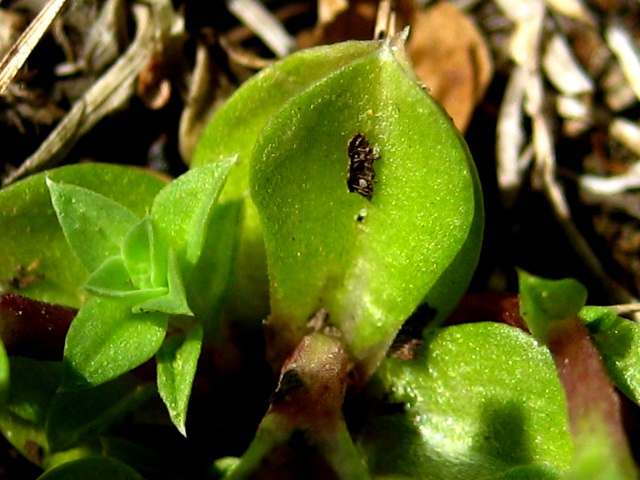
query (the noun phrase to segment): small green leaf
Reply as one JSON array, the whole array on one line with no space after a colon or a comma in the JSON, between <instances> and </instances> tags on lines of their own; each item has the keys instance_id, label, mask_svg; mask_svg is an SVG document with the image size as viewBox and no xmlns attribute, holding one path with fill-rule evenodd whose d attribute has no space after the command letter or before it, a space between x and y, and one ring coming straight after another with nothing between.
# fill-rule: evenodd
<instances>
[{"instance_id":1,"label":"small green leaf","mask_svg":"<svg viewBox=\"0 0 640 480\"><path fill-rule=\"evenodd\" d=\"M188 276L190 270L202 253L206 234L213 210L228 174L235 162L235 158L227 158L216 163L192 170L182 175L172 182L159 193L153 204L150 215L161 236L166 239L175 250L184 275Z\"/></svg>"},{"instance_id":2,"label":"small green leaf","mask_svg":"<svg viewBox=\"0 0 640 480\"><path fill-rule=\"evenodd\" d=\"M52 451L62 451L73 447L81 441L98 435L115 424L127 414L147 402L156 392L155 385L142 384L139 379L125 375L116 379L93 388L79 390L58 392L53 398L48 413L46 426L47 432L47 438Z\"/></svg>"},{"instance_id":3,"label":"small green leaf","mask_svg":"<svg viewBox=\"0 0 640 480\"><path fill-rule=\"evenodd\" d=\"M426 344L418 358L410 361L385 359L375 376L380 403L375 406L363 422L364 427L357 437L358 444L372 473L382 478L391 477L440 480L518 478L557 478L568 466L571 459L573 446L567 427L568 423L564 393L557 377L554 364L548 350L522 331L506 325L486 322L449 327L438 330L425 339ZM544 472L543 476L520 477L512 471L525 466L524 472Z\"/></svg>"},{"instance_id":4,"label":"small green leaf","mask_svg":"<svg viewBox=\"0 0 640 480\"><path fill-rule=\"evenodd\" d=\"M90 275L83 288L96 295L120 298L127 298L134 302L138 303L148 299L158 297L166 294L168 290L167 287L152 288L143 290L137 289L134 286L122 257L119 256L108 259Z\"/></svg>"},{"instance_id":5,"label":"small green leaf","mask_svg":"<svg viewBox=\"0 0 640 480\"><path fill-rule=\"evenodd\" d=\"M586 303L588 293L585 287L578 281L570 278L558 280L550 280L534 276L522 270L518 270L520 301L520 313L525 320L529 329L537 340L546 344L549 331L553 323L577 316Z\"/></svg>"},{"instance_id":6,"label":"small green leaf","mask_svg":"<svg viewBox=\"0 0 640 480\"><path fill-rule=\"evenodd\" d=\"M189 400L202 345L203 331L201 325L195 324L188 331L186 335L178 335L168 338L156 355L158 364L157 373L158 377L157 384L160 395L167 407L171 420L179 431L186 437L185 424Z\"/></svg>"},{"instance_id":7,"label":"small green leaf","mask_svg":"<svg viewBox=\"0 0 640 480\"><path fill-rule=\"evenodd\" d=\"M168 323L168 315L161 313L132 313L130 303L124 300L106 299L99 297L93 297L81 308L71 325L67 335L64 356L65 374L63 384L65 390L94 387L115 378L149 360L159 350L165 335Z\"/></svg>"},{"instance_id":8,"label":"small green leaf","mask_svg":"<svg viewBox=\"0 0 640 480\"><path fill-rule=\"evenodd\" d=\"M51 204L50 192L44 179L48 178L56 182L78 185L102 194L123 205L141 218L150 207L154 197L165 183L156 173L140 169L109 164L85 163L58 168L39 174L34 175L0 190L0 230L2 234L0 245L0 281L18 277L23 285L19 292L33 299L79 308L87 296L80 288L87 278L87 270L72 252L59 224L56 214Z\"/></svg>"},{"instance_id":9,"label":"small green leaf","mask_svg":"<svg viewBox=\"0 0 640 480\"><path fill-rule=\"evenodd\" d=\"M579 316L585 323L592 333L603 331L613 326L618 318L617 312L614 308L598 306L585 306L579 311Z\"/></svg>"},{"instance_id":10,"label":"small green leaf","mask_svg":"<svg viewBox=\"0 0 640 480\"><path fill-rule=\"evenodd\" d=\"M217 204L213 211L207 228L205 241L203 245L202 253L193 268L187 282L188 301L191 308L199 319L204 322L205 327L211 326L212 320L217 319L228 292L239 243L244 205L244 200L235 200Z\"/></svg>"},{"instance_id":11,"label":"small green leaf","mask_svg":"<svg viewBox=\"0 0 640 480\"><path fill-rule=\"evenodd\" d=\"M0 340L0 407L6 403L9 388L10 380L10 365L6 350L3 343Z\"/></svg>"},{"instance_id":12,"label":"small green leaf","mask_svg":"<svg viewBox=\"0 0 640 480\"><path fill-rule=\"evenodd\" d=\"M153 243L154 239L152 222L149 217L145 217L135 226L128 232L123 242L121 252L123 262L128 273L133 286L139 289L148 289L156 287L165 287L166 268L160 269L164 274L158 278L153 273L154 266Z\"/></svg>"},{"instance_id":13,"label":"small green leaf","mask_svg":"<svg viewBox=\"0 0 640 480\"><path fill-rule=\"evenodd\" d=\"M168 258L168 265L167 278L168 290L166 294L162 296L155 297L137 304L132 307L132 312L157 312L176 315L185 315L194 316L188 304L182 276L174 250L170 248Z\"/></svg>"},{"instance_id":14,"label":"small green leaf","mask_svg":"<svg viewBox=\"0 0 640 480\"><path fill-rule=\"evenodd\" d=\"M592 331L592 338L602 358L609 377L624 394L637 404L640 404L640 325L633 321L618 317L607 328L597 331ZM587 324L590 328L593 324Z\"/></svg>"},{"instance_id":15,"label":"small green leaf","mask_svg":"<svg viewBox=\"0 0 640 480\"><path fill-rule=\"evenodd\" d=\"M113 458L96 456L92 456L59 465L47 471L37 479L40 480L144 480L142 476L133 469L125 464Z\"/></svg>"},{"instance_id":16,"label":"small green leaf","mask_svg":"<svg viewBox=\"0 0 640 480\"><path fill-rule=\"evenodd\" d=\"M70 184L57 183L47 177L46 183L51 193L51 200L66 238L74 253L78 258L90 271L94 271L108 258L120 253L120 249L126 235L140 220L129 210L120 204L104 196L85 188Z\"/></svg>"}]
</instances>

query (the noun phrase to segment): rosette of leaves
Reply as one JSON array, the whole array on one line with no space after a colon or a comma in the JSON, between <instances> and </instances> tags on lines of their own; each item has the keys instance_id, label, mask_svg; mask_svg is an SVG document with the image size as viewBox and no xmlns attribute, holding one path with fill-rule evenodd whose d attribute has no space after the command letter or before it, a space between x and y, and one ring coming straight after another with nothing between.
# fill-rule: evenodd
<instances>
[{"instance_id":1,"label":"rosette of leaves","mask_svg":"<svg viewBox=\"0 0 640 480\"><path fill-rule=\"evenodd\" d=\"M145 216L140 217L114 200L82 186L46 179L52 204L65 237L74 255L90 273L82 289L90 294L71 324L65 342L61 393L97 387L137 367L155 356L157 363L157 387L174 424L184 435L187 406L205 331L212 329L224 296L229 272L225 266L231 263L241 211L241 201L218 204L217 198L234 160L229 159L210 166L192 170L169 184L158 193Z\"/></svg>"}]
</instances>

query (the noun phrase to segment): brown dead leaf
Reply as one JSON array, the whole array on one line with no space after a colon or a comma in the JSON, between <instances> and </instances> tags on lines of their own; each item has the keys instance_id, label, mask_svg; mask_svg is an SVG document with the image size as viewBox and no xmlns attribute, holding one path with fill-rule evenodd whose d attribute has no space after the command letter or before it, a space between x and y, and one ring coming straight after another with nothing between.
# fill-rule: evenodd
<instances>
[{"instance_id":1,"label":"brown dead leaf","mask_svg":"<svg viewBox=\"0 0 640 480\"><path fill-rule=\"evenodd\" d=\"M452 4L445 2L439 2L431 8L417 12L413 22L407 50L419 78L435 99L439 101L461 131L466 129L475 106L483 96L493 75L493 66L487 44L471 19Z\"/></svg>"}]
</instances>

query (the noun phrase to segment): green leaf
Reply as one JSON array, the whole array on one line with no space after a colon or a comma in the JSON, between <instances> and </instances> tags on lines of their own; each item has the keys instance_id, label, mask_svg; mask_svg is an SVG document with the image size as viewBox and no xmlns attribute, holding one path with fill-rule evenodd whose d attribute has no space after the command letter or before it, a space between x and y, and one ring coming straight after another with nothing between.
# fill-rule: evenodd
<instances>
[{"instance_id":1,"label":"green leaf","mask_svg":"<svg viewBox=\"0 0 640 480\"><path fill-rule=\"evenodd\" d=\"M34 175L0 190L0 230L2 234L0 245L0 280L8 283L8 279L17 278L23 284L19 292L31 298L47 302L79 307L87 295L80 288L85 281L88 273L70 249L51 204L50 193L45 182L45 177L57 182L79 185L106 196L123 205L141 218L149 208L155 196L165 183L156 173L136 168L118 166L109 164L88 163L63 167ZM3 284L0 288L9 288Z\"/></svg>"},{"instance_id":2,"label":"green leaf","mask_svg":"<svg viewBox=\"0 0 640 480\"><path fill-rule=\"evenodd\" d=\"M213 321L217 319L228 293L239 243L244 205L244 200L235 200L217 204L213 211L208 225L201 255L192 270L187 282L188 302L190 307L206 328L212 327Z\"/></svg>"},{"instance_id":3,"label":"green leaf","mask_svg":"<svg viewBox=\"0 0 640 480\"><path fill-rule=\"evenodd\" d=\"M147 289L166 286L166 256L158 262L155 262L153 226L149 217L145 217L127 233L122 245L121 253L124 265L129 275L131 283L138 289ZM154 274L154 270L159 270L161 274Z\"/></svg>"},{"instance_id":4,"label":"green leaf","mask_svg":"<svg viewBox=\"0 0 640 480\"><path fill-rule=\"evenodd\" d=\"M285 355L307 330L306 323L322 306L327 309L331 324L339 327L361 368L368 374L375 369L403 322L425 298L437 314L436 323L445 317L465 290L476 266L482 233L482 202L475 169L465 144L446 113L419 86L401 58L404 46L378 41L373 52L355 59L299 94L275 114L260 134L251 162L251 193L263 225L271 284L271 313L269 324ZM372 198L348 189L349 160L365 151L375 173ZM357 150L358 138L367 140Z\"/></svg>"},{"instance_id":5,"label":"green leaf","mask_svg":"<svg viewBox=\"0 0 640 480\"><path fill-rule=\"evenodd\" d=\"M93 387L111 380L149 360L159 350L165 335L168 323L168 315L160 313L132 313L130 303L123 300L108 299L93 297L81 308L71 325L67 335L64 356L65 374L62 388L68 390Z\"/></svg>"},{"instance_id":6,"label":"green leaf","mask_svg":"<svg viewBox=\"0 0 640 480\"><path fill-rule=\"evenodd\" d=\"M4 345L0 340L0 407L6 403L10 382L10 368L9 359Z\"/></svg>"},{"instance_id":7,"label":"green leaf","mask_svg":"<svg viewBox=\"0 0 640 480\"><path fill-rule=\"evenodd\" d=\"M107 457L92 456L59 465L47 471L37 479L40 480L144 480L143 477L130 467L120 461Z\"/></svg>"},{"instance_id":8,"label":"green leaf","mask_svg":"<svg viewBox=\"0 0 640 480\"><path fill-rule=\"evenodd\" d=\"M7 403L0 410L0 429L5 438L10 441L19 452L33 463L40 465L49 448L45 433L45 425L47 412L51 401L59 385L61 378L60 362L43 362L21 357L11 357L10 361L11 381Z\"/></svg>"},{"instance_id":9,"label":"green leaf","mask_svg":"<svg viewBox=\"0 0 640 480\"><path fill-rule=\"evenodd\" d=\"M294 96L322 79L353 59L376 50L377 46L371 43L355 41L303 50L280 61L276 65L266 68L246 82L242 86L213 117L205 129L194 154L191 165L197 167L237 155L237 163L230 172L221 196L221 200L236 200L245 197L249 189L249 166L251 153L258 136L273 114ZM230 300L235 318L262 321L268 312L268 282L262 228L253 202L248 198L245 204L244 222Z\"/></svg>"},{"instance_id":10,"label":"green leaf","mask_svg":"<svg viewBox=\"0 0 640 480\"><path fill-rule=\"evenodd\" d=\"M629 398L637 404L640 404L640 325L633 321L618 317L607 328L592 332L592 338L602 357L607 373L616 386ZM591 328L593 324L587 324Z\"/></svg>"},{"instance_id":11,"label":"green leaf","mask_svg":"<svg viewBox=\"0 0 640 480\"><path fill-rule=\"evenodd\" d=\"M46 183L51 193L51 200L66 238L74 253L89 271L94 271L108 258L120 253L121 246L127 234L140 220L129 210L120 204L106 197L88 189L71 184L57 183L47 177Z\"/></svg>"},{"instance_id":12,"label":"green leaf","mask_svg":"<svg viewBox=\"0 0 640 480\"><path fill-rule=\"evenodd\" d=\"M88 291L96 295L108 297L123 298L127 298L132 303L139 303L145 300L165 295L169 291L167 287L152 288L143 290L137 289L134 286L122 257L118 256L108 259L90 275L83 288Z\"/></svg>"},{"instance_id":13,"label":"green leaf","mask_svg":"<svg viewBox=\"0 0 640 480\"><path fill-rule=\"evenodd\" d=\"M617 311L613 308L609 307L595 306L585 306L579 311L579 316L588 327L591 332L596 332L606 330L615 324L618 317Z\"/></svg>"},{"instance_id":14,"label":"green leaf","mask_svg":"<svg viewBox=\"0 0 640 480\"><path fill-rule=\"evenodd\" d=\"M198 260L202 252L213 210L228 174L236 158L228 158L201 168L194 169L182 175L172 182L159 193L153 204L150 215L154 224L162 235L176 251L179 264L186 278L191 268Z\"/></svg>"},{"instance_id":15,"label":"green leaf","mask_svg":"<svg viewBox=\"0 0 640 480\"><path fill-rule=\"evenodd\" d=\"M577 316L586 303L587 295L587 290L581 283L574 279L570 278L558 280L550 280L534 276L522 270L518 270L520 301L520 311L534 337L543 343L547 342L549 331L553 323Z\"/></svg>"},{"instance_id":16,"label":"green leaf","mask_svg":"<svg viewBox=\"0 0 640 480\"><path fill-rule=\"evenodd\" d=\"M53 397L47 418L46 428L48 441L52 451L62 451L73 447L82 440L94 437L113 426L127 414L146 403L156 392L155 385L142 384L139 379L126 375L96 387L80 390L59 392Z\"/></svg>"},{"instance_id":17,"label":"green leaf","mask_svg":"<svg viewBox=\"0 0 640 480\"><path fill-rule=\"evenodd\" d=\"M132 311L136 313L156 312L177 315L185 315L194 316L188 304L182 277L174 250L170 248L168 258L167 280L168 290L165 295L151 298L133 306Z\"/></svg>"},{"instance_id":18,"label":"green leaf","mask_svg":"<svg viewBox=\"0 0 640 480\"><path fill-rule=\"evenodd\" d=\"M203 332L201 325L194 324L185 335L175 335L166 340L156 356L158 365L157 372L158 377L157 384L160 395L167 407L172 422L181 433L186 436L185 426L188 404L202 346Z\"/></svg>"},{"instance_id":19,"label":"green leaf","mask_svg":"<svg viewBox=\"0 0 640 480\"><path fill-rule=\"evenodd\" d=\"M495 323L476 323L439 329L428 337L419 357L411 362L385 358L376 375L379 403L370 412L356 438L372 474L383 478L392 477L439 480L516 478L557 479L568 466L572 456L572 441L567 428L568 422L563 390L557 378L553 361L546 348L536 343L532 337L513 327ZM526 472L530 477L517 475L514 469Z\"/></svg>"}]
</instances>

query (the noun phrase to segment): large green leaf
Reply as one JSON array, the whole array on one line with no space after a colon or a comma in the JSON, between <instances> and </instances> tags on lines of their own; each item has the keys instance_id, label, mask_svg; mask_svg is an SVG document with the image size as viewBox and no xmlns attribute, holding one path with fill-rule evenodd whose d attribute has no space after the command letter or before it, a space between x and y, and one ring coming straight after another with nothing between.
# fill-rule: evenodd
<instances>
[{"instance_id":1,"label":"large green leaf","mask_svg":"<svg viewBox=\"0 0 640 480\"><path fill-rule=\"evenodd\" d=\"M321 307L327 310L330 323L340 328L360 367L367 373L373 371L404 321L425 298L438 313L436 321L445 317L465 290L476 265L482 234L482 204L475 169L465 144L446 113L420 87L406 65L401 44L375 41L376 49L349 62L304 91L275 113L260 135L251 160L251 193L263 225L271 285L271 313L269 325L280 344L274 348L286 355L307 331L307 322ZM354 159L364 155L372 165L355 176L368 187L359 193L349 182L353 179ZM366 176L375 170L375 182Z\"/></svg>"},{"instance_id":2,"label":"large green leaf","mask_svg":"<svg viewBox=\"0 0 640 480\"><path fill-rule=\"evenodd\" d=\"M547 349L537 344L532 337L515 328L495 323L476 323L440 329L426 339L426 344L418 358L411 361L385 359L376 375L381 401L365 420L363 429L356 434L361 451L372 473L381 478L412 478L424 480L479 480L515 478L558 479L571 460L572 446L563 392Z\"/></svg>"},{"instance_id":3,"label":"large green leaf","mask_svg":"<svg viewBox=\"0 0 640 480\"><path fill-rule=\"evenodd\" d=\"M120 203L139 217L144 216L155 196L165 183L154 173L132 168L105 164L82 164L59 168L33 176L0 190L0 277L5 280L20 276L25 280L19 291L33 299L79 307L85 295L78 290L89 274L72 252L65 238L51 203L49 192L45 183L45 178L81 186L94 191Z\"/></svg>"},{"instance_id":4,"label":"large green leaf","mask_svg":"<svg viewBox=\"0 0 640 480\"><path fill-rule=\"evenodd\" d=\"M297 94L305 90L351 60L376 50L377 46L371 43L356 41L304 50L279 61L276 65L265 69L244 84L214 116L203 133L192 160L192 167L197 167L237 155L237 164L231 171L221 196L221 200L235 200L245 197L249 190L249 166L251 153L258 135L273 115ZM268 312L268 285L264 247L258 214L251 200L247 199L245 206L244 223L231 300L236 317L261 320Z\"/></svg>"}]
</instances>

